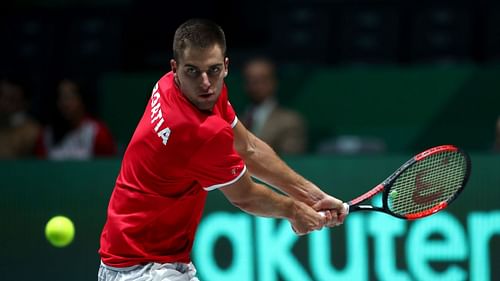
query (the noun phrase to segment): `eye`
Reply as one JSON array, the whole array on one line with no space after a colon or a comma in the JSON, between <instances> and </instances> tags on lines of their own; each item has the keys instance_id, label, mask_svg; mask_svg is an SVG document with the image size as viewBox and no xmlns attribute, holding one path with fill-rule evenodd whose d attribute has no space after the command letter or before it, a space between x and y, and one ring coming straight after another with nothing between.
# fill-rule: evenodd
<instances>
[{"instance_id":1,"label":"eye","mask_svg":"<svg viewBox=\"0 0 500 281\"><path fill-rule=\"evenodd\" d=\"M194 77L198 76L199 72L196 68L192 67L187 67L186 70L187 75L192 76L190 77Z\"/></svg>"},{"instance_id":2,"label":"eye","mask_svg":"<svg viewBox=\"0 0 500 281\"><path fill-rule=\"evenodd\" d=\"M218 75L221 71L221 67L219 66L213 66L207 71L208 73L206 74L213 75Z\"/></svg>"}]
</instances>

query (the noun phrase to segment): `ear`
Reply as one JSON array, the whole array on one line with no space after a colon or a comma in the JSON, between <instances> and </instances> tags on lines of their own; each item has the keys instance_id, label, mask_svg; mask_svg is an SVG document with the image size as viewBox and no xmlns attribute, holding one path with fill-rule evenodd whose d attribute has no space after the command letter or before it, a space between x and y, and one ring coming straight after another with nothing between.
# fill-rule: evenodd
<instances>
[{"instance_id":1,"label":"ear","mask_svg":"<svg viewBox=\"0 0 500 281\"><path fill-rule=\"evenodd\" d=\"M175 60L173 59L171 59L170 62L171 69L174 74L176 73L177 69L177 64Z\"/></svg>"},{"instance_id":2,"label":"ear","mask_svg":"<svg viewBox=\"0 0 500 281\"><path fill-rule=\"evenodd\" d=\"M227 56L224 61L225 71L224 73L224 77L227 77L228 73L229 59Z\"/></svg>"}]
</instances>

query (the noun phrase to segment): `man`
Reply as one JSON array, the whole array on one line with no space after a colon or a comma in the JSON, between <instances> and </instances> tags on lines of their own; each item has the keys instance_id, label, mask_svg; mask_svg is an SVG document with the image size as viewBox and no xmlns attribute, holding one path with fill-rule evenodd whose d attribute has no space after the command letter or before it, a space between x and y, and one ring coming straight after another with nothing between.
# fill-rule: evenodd
<instances>
[{"instance_id":1,"label":"man","mask_svg":"<svg viewBox=\"0 0 500 281\"><path fill-rule=\"evenodd\" d=\"M26 90L22 82L12 79L2 79L0 82L0 159L13 159L32 156L38 134L40 130L40 126L38 122L28 114L29 101Z\"/></svg>"},{"instance_id":2,"label":"man","mask_svg":"<svg viewBox=\"0 0 500 281\"><path fill-rule=\"evenodd\" d=\"M56 111L54 113L53 120L42 131L39 137L35 151L37 157L55 160L85 160L100 157L110 157L116 154L116 145L112 135L104 122L97 118L92 116L88 111L84 99L84 94L81 89L81 85L73 79L63 79L58 82L57 89Z\"/></svg>"},{"instance_id":3,"label":"man","mask_svg":"<svg viewBox=\"0 0 500 281\"><path fill-rule=\"evenodd\" d=\"M198 280L190 256L196 229L199 223L208 191L220 189L232 204L251 214L269 217L286 218L299 236L326 226L341 224L346 214L341 201L324 193L317 187L294 172L279 159L270 147L250 133L238 121L228 99L224 78L227 74L229 60L225 56L226 48L225 37L222 29L212 22L204 20L189 20L181 25L175 33L173 46L175 58L170 61L172 71L163 76L154 87L150 100L125 153L122 164L109 205L107 221L102 232L100 254L102 260L98 280ZM262 185L252 182L251 175L259 178L280 189L289 196L281 195ZM325 211L323 216L316 211Z\"/></svg>"},{"instance_id":4,"label":"man","mask_svg":"<svg viewBox=\"0 0 500 281\"><path fill-rule=\"evenodd\" d=\"M279 154L298 154L306 152L307 140L307 132L305 122L301 115L296 112L284 108L279 105L275 95L277 91L278 83L276 76L276 72L274 63L268 59L263 57L258 57L250 60L246 63L243 70L243 74L245 82L245 91L251 102L242 119L245 126L254 134L270 146Z\"/></svg>"}]
</instances>

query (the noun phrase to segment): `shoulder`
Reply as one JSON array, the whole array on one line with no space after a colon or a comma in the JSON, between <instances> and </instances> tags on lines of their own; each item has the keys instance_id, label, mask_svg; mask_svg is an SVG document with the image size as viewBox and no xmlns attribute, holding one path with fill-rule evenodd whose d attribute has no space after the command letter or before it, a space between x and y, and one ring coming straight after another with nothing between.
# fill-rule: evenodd
<instances>
[{"instance_id":1,"label":"shoulder","mask_svg":"<svg viewBox=\"0 0 500 281\"><path fill-rule=\"evenodd\" d=\"M163 89L167 89L173 87L174 85L173 72L171 71L165 74L160 78L155 86L155 87L159 86Z\"/></svg>"},{"instance_id":2,"label":"shoulder","mask_svg":"<svg viewBox=\"0 0 500 281\"><path fill-rule=\"evenodd\" d=\"M94 126L98 129L108 130L106 125L105 122L95 117L91 116L86 116L83 122L83 125L86 126Z\"/></svg>"},{"instance_id":3,"label":"shoulder","mask_svg":"<svg viewBox=\"0 0 500 281\"><path fill-rule=\"evenodd\" d=\"M24 131L38 131L42 128L39 122L35 119L30 116L27 116L20 126L20 129Z\"/></svg>"},{"instance_id":4,"label":"shoulder","mask_svg":"<svg viewBox=\"0 0 500 281\"><path fill-rule=\"evenodd\" d=\"M276 118L281 119L285 122L293 122L297 123L297 122L301 123L305 122L303 117L299 112L283 107L279 106L275 108L271 114L273 118Z\"/></svg>"},{"instance_id":5,"label":"shoulder","mask_svg":"<svg viewBox=\"0 0 500 281\"><path fill-rule=\"evenodd\" d=\"M232 137L232 130L230 125L223 119L219 116L215 115L211 115L204 119L194 128L196 131L196 135L200 140L204 141L215 137L222 134L228 136Z\"/></svg>"}]
</instances>

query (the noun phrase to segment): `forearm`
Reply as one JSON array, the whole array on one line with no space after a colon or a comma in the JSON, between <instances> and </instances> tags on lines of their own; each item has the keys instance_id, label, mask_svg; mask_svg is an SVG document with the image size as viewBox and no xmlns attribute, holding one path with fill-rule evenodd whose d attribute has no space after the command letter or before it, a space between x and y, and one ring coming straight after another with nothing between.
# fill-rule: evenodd
<instances>
[{"instance_id":1,"label":"forearm","mask_svg":"<svg viewBox=\"0 0 500 281\"><path fill-rule=\"evenodd\" d=\"M296 206L295 202L289 197L279 194L260 184L253 183L253 188L249 189L248 193L240 197L241 198L231 200L231 203L249 214L266 217L283 218L289 219L293 218Z\"/></svg>"},{"instance_id":2,"label":"forearm","mask_svg":"<svg viewBox=\"0 0 500 281\"><path fill-rule=\"evenodd\" d=\"M279 157L267 144L250 134L249 145L241 154L251 175L279 189L292 197L309 205L312 205L324 197L325 193L318 188L318 187L295 172L283 161Z\"/></svg>"}]
</instances>

